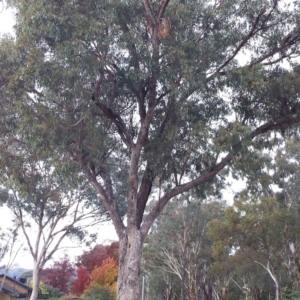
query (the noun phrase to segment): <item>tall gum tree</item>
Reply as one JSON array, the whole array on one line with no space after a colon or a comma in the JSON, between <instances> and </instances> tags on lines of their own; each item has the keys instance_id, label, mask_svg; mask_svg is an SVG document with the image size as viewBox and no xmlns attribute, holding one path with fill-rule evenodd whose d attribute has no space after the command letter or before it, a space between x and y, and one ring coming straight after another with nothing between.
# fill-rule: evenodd
<instances>
[{"instance_id":1,"label":"tall gum tree","mask_svg":"<svg viewBox=\"0 0 300 300\"><path fill-rule=\"evenodd\" d=\"M270 131L285 130L300 123L299 100L299 68L291 63L299 54L300 31L298 2L291 7L285 0L267 1L255 0L251 1L129 0L46 1L10 0L10 4L16 8L16 39L2 38L1 53L1 94L6 103L18 116L9 120L3 109L7 124L13 123L19 135L24 135L36 150L43 149L51 153L67 153L69 159L76 162L108 211L120 239L118 300L134 300L139 298L139 279L142 246L149 230L169 200L192 189L205 194L206 188L211 189L226 176L222 169L241 167L241 160L248 161L249 170L255 161L254 151L256 146L269 146ZM283 60L291 62L289 72L280 66ZM246 52L248 59L242 64L236 59ZM125 209L127 216L127 224L121 219Z\"/></svg>"}]
</instances>

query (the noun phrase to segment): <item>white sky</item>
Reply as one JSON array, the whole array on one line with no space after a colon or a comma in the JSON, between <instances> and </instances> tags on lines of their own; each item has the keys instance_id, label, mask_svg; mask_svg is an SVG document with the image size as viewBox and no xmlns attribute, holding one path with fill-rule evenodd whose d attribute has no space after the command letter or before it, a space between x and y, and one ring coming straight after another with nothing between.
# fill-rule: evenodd
<instances>
[{"instance_id":1,"label":"white sky","mask_svg":"<svg viewBox=\"0 0 300 300\"><path fill-rule=\"evenodd\" d=\"M14 21L14 16L11 10L7 9L4 5L4 8L1 0L0 2L0 12L1 10L0 17L0 33L12 33L13 29Z\"/></svg>"}]
</instances>

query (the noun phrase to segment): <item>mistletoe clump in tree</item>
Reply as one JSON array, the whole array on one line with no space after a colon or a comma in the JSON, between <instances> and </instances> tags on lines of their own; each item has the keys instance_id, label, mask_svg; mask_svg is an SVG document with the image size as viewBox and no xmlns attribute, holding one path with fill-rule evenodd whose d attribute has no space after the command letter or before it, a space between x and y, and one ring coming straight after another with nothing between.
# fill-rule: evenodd
<instances>
[{"instance_id":1,"label":"mistletoe clump in tree","mask_svg":"<svg viewBox=\"0 0 300 300\"><path fill-rule=\"evenodd\" d=\"M82 174L95 190L110 216L120 239L119 272L117 291L119 300L138 299L139 290L138 281L143 243L151 226L171 198L193 189L203 196L215 192L225 175L224 168L246 172L259 170L259 159L254 148L270 147L271 131L284 131L300 122L299 101L299 67L293 64L293 59L298 56L300 39L299 8L296 3L290 6L283 0L226 1L154 0L101 1L91 0L61 1L57 0L37 1L10 0L17 13L16 38L3 38L0 46L1 70L6 70L0 77L1 96L3 100L3 113L2 131L5 137L0 142L13 143L10 137L14 135L22 136L37 152L60 154L66 158L62 163L76 162L79 171L71 175ZM238 59L243 52L248 58L241 64ZM289 62L289 70L282 67L282 61ZM127 213L127 223L122 222L123 213Z\"/></svg>"}]
</instances>

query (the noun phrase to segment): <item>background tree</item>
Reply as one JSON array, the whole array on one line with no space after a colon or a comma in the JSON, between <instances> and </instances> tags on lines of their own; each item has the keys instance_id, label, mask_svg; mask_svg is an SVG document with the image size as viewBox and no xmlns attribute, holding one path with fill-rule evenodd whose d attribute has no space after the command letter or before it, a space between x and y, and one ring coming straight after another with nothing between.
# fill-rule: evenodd
<instances>
[{"instance_id":1,"label":"background tree","mask_svg":"<svg viewBox=\"0 0 300 300\"><path fill-rule=\"evenodd\" d=\"M287 239L288 232L292 230L294 233L293 235L296 239L295 230L296 225L299 232L299 222L294 222L295 220L291 214L274 198L262 198L258 199L255 203L241 199L235 201L233 207L228 207L223 220L215 220L210 222L210 235L216 242L217 247L226 247L228 252L235 252L230 261L239 260L245 265L256 264L261 267L261 272L267 272L272 280L276 290L276 294L275 299L278 300L282 299L281 292L281 288L289 282L286 275L290 261L289 245ZM290 229L289 224L293 224ZM300 240L298 235L296 240Z\"/></svg>"},{"instance_id":2,"label":"background tree","mask_svg":"<svg viewBox=\"0 0 300 300\"><path fill-rule=\"evenodd\" d=\"M215 293L222 289L222 285L218 279L212 272L213 260L211 253L212 242L207 238L206 226L208 222L220 215L224 204L214 201L202 204L195 200L187 200L175 199L167 206L165 211L159 219L157 224L147 239L147 242L144 248L144 270L147 275L151 288L149 292L151 298L160 298L169 295L166 299L203 299L208 300L213 299Z\"/></svg>"},{"instance_id":3,"label":"background tree","mask_svg":"<svg viewBox=\"0 0 300 300\"><path fill-rule=\"evenodd\" d=\"M12 228L8 228L4 231L0 229L0 237L1 241L0 244L0 262L5 263L3 266L4 272L4 276L0 284L0 292L2 291L3 285L5 281L5 278L8 272L13 265L17 256L21 249L22 249L23 245L19 240L18 236L19 232L19 228L18 225L14 224Z\"/></svg>"},{"instance_id":4,"label":"background tree","mask_svg":"<svg viewBox=\"0 0 300 300\"><path fill-rule=\"evenodd\" d=\"M107 258L112 258L116 261L118 261L119 242L115 241L108 245L99 244L89 251L84 251L84 253L77 258L77 264L78 266L82 266L91 274L95 267L101 266L104 260L109 259Z\"/></svg>"},{"instance_id":5,"label":"background tree","mask_svg":"<svg viewBox=\"0 0 300 300\"><path fill-rule=\"evenodd\" d=\"M87 288L90 282L90 275L86 268L82 266L78 266L80 267L77 267L76 274L77 277L72 286L71 293L79 296L82 295Z\"/></svg>"},{"instance_id":6,"label":"background tree","mask_svg":"<svg viewBox=\"0 0 300 300\"><path fill-rule=\"evenodd\" d=\"M65 255L63 259L54 262L52 266L44 269L41 272L41 280L44 284L49 285L57 289L61 293L66 294L70 292L72 280L74 278L75 270L70 261L67 255Z\"/></svg>"},{"instance_id":7,"label":"background tree","mask_svg":"<svg viewBox=\"0 0 300 300\"><path fill-rule=\"evenodd\" d=\"M28 247L33 260L33 285L32 300L37 297L40 278L40 273L46 263L60 247L61 243L66 237L83 239L88 237L84 229L100 221L101 207L94 205L92 200L93 195L84 181L74 180L71 184L58 166L56 169L54 161L45 160L41 161L42 154L37 158L35 154L25 149L23 144L18 147L19 144L15 143L13 152L7 148L5 154L2 155L2 159L7 158L3 162L2 166L7 171L5 176L1 178L8 192L2 194L2 199L12 211L16 222L25 238ZM26 155L20 155L20 151L26 151ZM95 217L97 213L98 218Z\"/></svg>"},{"instance_id":8,"label":"background tree","mask_svg":"<svg viewBox=\"0 0 300 300\"><path fill-rule=\"evenodd\" d=\"M108 245L102 245L104 244L97 245L89 251L84 251L84 253L77 258L77 277L73 284L72 288L72 292L77 295L82 295L87 289L89 286L89 290L88 294L93 293L97 291L99 286L105 286L105 288L111 289L111 295L114 295L116 292L114 279L105 278L108 276L111 277L114 277L114 275L110 275L110 272L114 273L118 262L118 256L119 242L115 241ZM95 281L91 282L93 277L95 276L91 274L99 274L95 277L99 278ZM109 283L114 286L112 287L108 284L104 283L105 279ZM97 288L90 288L90 285L97 285ZM100 267L105 265L105 267ZM104 273L101 275L102 271ZM110 270L109 272L106 270Z\"/></svg>"},{"instance_id":9,"label":"background tree","mask_svg":"<svg viewBox=\"0 0 300 300\"><path fill-rule=\"evenodd\" d=\"M1 70L5 70L0 80L3 115L1 132L10 143L15 135L25 137L39 154L43 149L50 156L57 153L77 163L79 171L73 173L74 179L82 173L95 190L110 215L120 240L118 300L138 299L139 290L138 281L143 243L151 227L167 203L173 198L192 189L203 195L213 191L226 174L219 173L230 164L235 171L243 166L245 172L259 168L259 161L253 152L254 147L270 147L271 131L283 131L299 123L299 69L292 61L298 55L300 32L298 18L299 12L298 1L291 6L285 1L194 1L168 0L95 1L38 1L10 0L17 12L16 40L4 39L1 44ZM284 70L281 64L283 60L292 62L290 70ZM238 54L249 53L247 61L240 63ZM126 209L127 224L122 221ZM151 210L145 210L151 201Z\"/></svg>"}]
</instances>

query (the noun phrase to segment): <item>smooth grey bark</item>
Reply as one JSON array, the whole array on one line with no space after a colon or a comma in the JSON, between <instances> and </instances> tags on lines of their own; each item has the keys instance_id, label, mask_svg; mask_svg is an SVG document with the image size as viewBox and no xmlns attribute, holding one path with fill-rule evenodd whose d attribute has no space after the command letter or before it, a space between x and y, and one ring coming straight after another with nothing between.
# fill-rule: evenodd
<instances>
[{"instance_id":1,"label":"smooth grey bark","mask_svg":"<svg viewBox=\"0 0 300 300\"><path fill-rule=\"evenodd\" d=\"M32 293L30 299L31 300L36 300L38 297L39 292L40 274L41 270L38 262L35 259L33 266L33 271L32 288Z\"/></svg>"},{"instance_id":2,"label":"smooth grey bark","mask_svg":"<svg viewBox=\"0 0 300 300\"><path fill-rule=\"evenodd\" d=\"M275 296L275 300L282 300L281 291L281 287L279 281L275 272L272 264L270 260L269 259L266 266L265 266L261 263L257 261L253 261L263 267L269 274L273 281L275 285L275 292L276 292Z\"/></svg>"}]
</instances>

